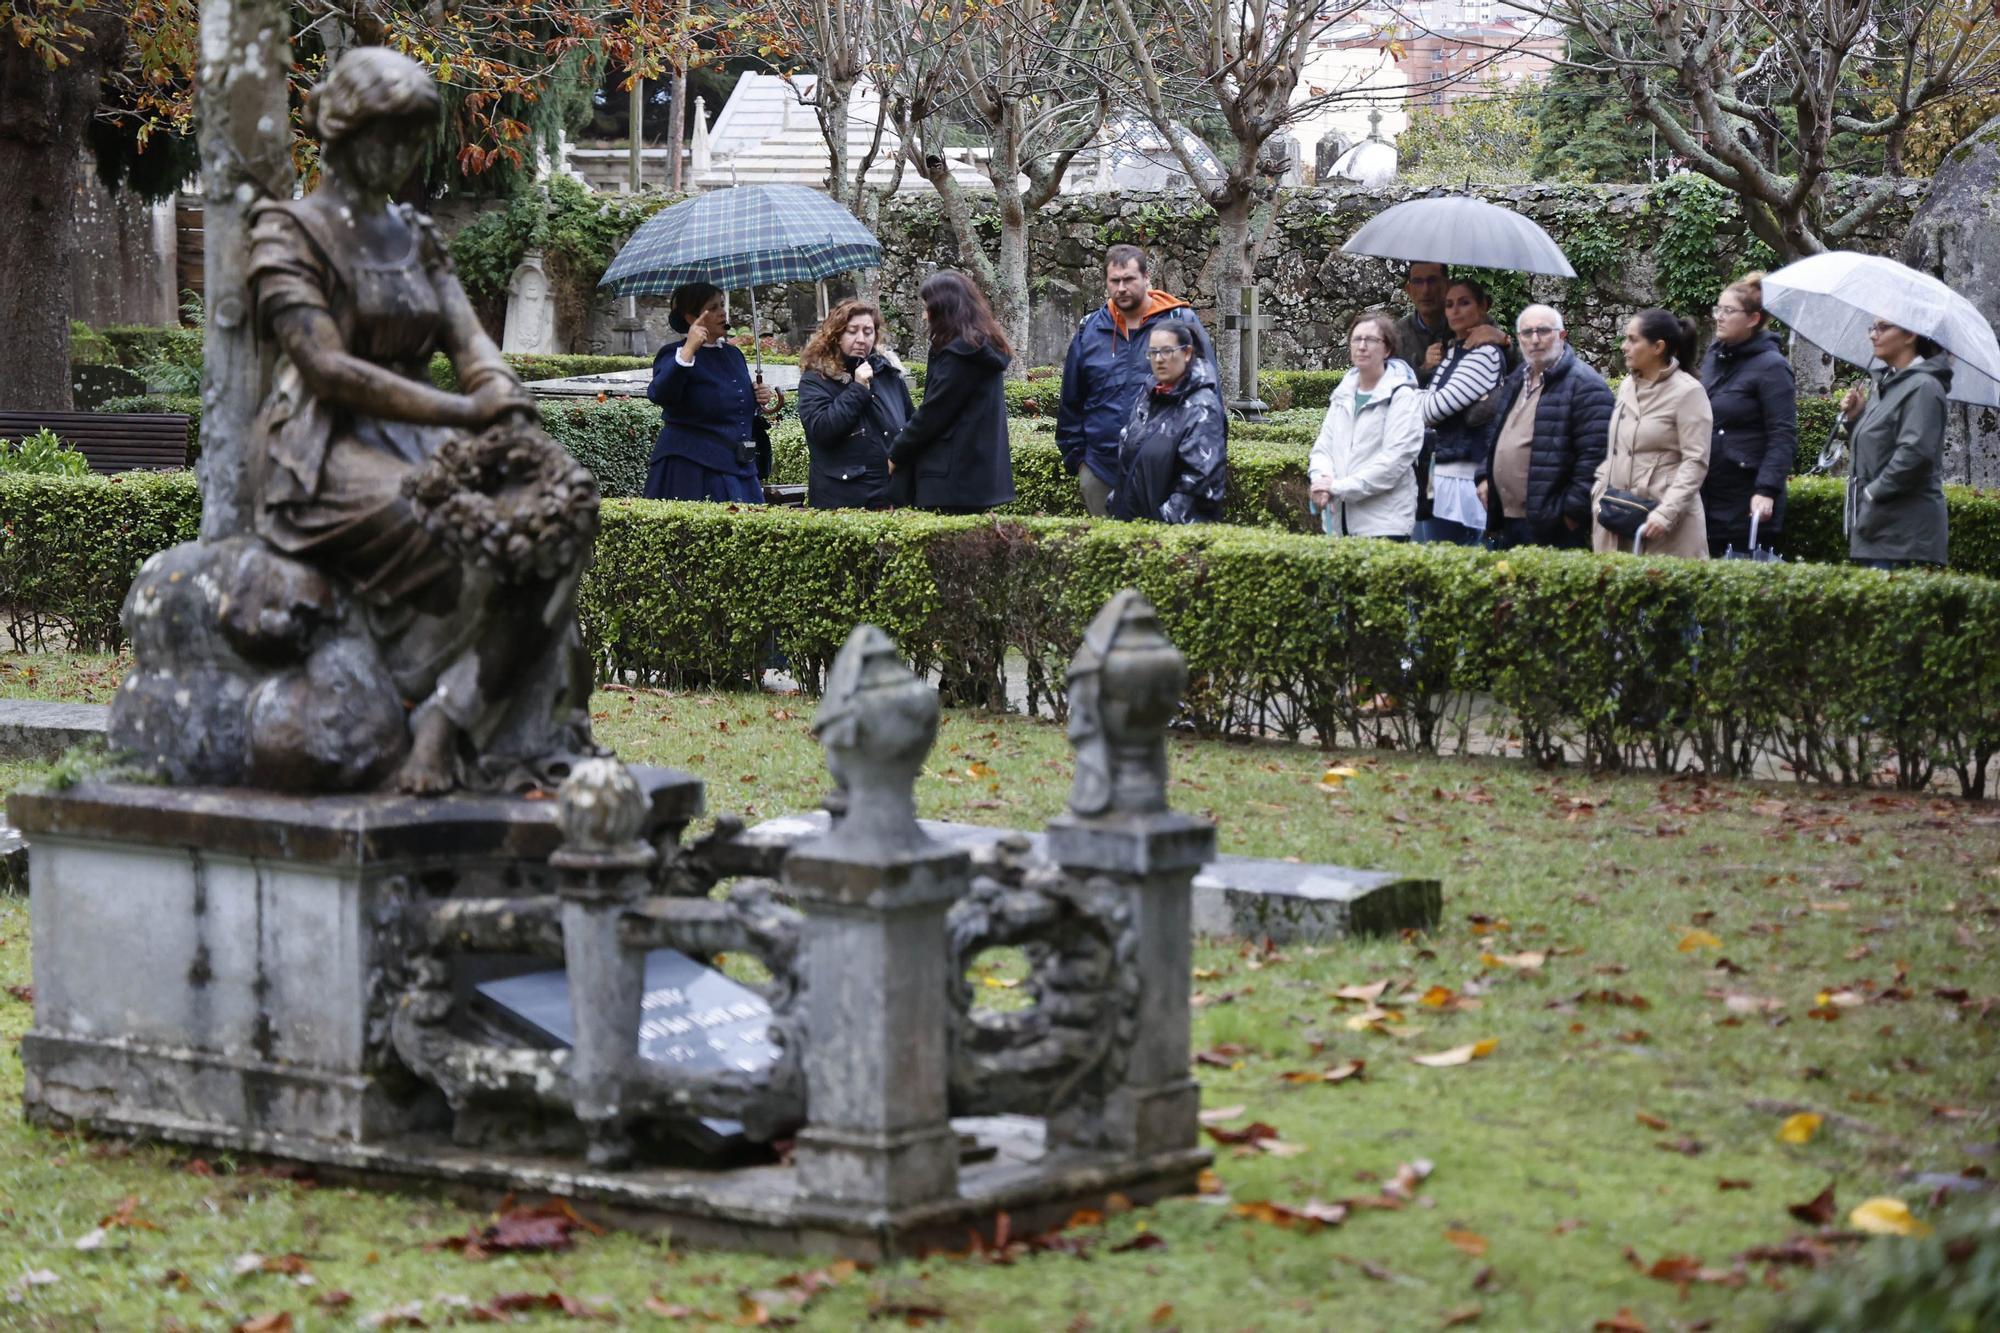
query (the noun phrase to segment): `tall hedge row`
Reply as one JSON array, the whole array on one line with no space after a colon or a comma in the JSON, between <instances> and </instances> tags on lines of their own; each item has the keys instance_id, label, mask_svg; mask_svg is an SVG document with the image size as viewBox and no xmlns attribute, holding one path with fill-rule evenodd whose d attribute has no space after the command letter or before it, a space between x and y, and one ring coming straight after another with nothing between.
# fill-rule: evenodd
<instances>
[{"instance_id":1,"label":"tall hedge row","mask_svg":"<svg viewBox=\"0 0 2000 1333\"><path fill-rule=\"evenodd\" d=\"M1903 786L1921 786L1941 767L1978 792L2000 738L2000 582L1946 574L1886 575L1856 568L1641 560L1534 550L1499 555L1460 548L1328 540L1218 525L1194 529L1068 521L745 510L713 505L611 502L585 599L587 630L603 670L637 680L680 682L751 678L773 639L807 684L816 681L854 622L880 623L921 667L946 665L965 702L996 702L1012 669L1033 704L1060 705L1063 668L1096 606L1122 586L1139 586L1155 603L1193 671L1189 713L1208 729L1449 750L1512 729L1530 757L1673 767L1693 758L1714 772L1748 771L1758 754L1775 754L1804 780L1869 781L1888 763ZM1390 717L1370 707L1385 692L1402 704Z\"/></svg>"},{"instance_id":2,"label":"tall hedge row","mask_svg":"<svg viewBox=\"0 0 2000 1333\"><path fill-rule=\"evenodd\" d=\"M1745 771L1759 755L1778 757L1802 780L1922 785L1941 769L1977 794L2000 742L2000 581L1954 574L1896 574L1802 563L1773 566L1343 541L1244 527L1169 528L1046 518L958 518L611 500L583 598L584 630L602 673L634 681L721 683L752 678L775 641L804 683L815 686L850 627L864 619L884 626L921 667L944 669L959 701L1000 703L1012 672L1033 707L1061 707L1063 668L1096 606L1121 586L1140 586L1155 602L1193 670L1188 715L1208 730L1447 750L1479 747L1512 732L1530 757ZM15 648L60 641L91 649L118 645L117 607L140 560L195 533L198 498L191 476L168 474L107 479L0 478L0 609ZM1388 716L1368 706L1382 693L1401 701Z\"/></svg>"}]
</instances>

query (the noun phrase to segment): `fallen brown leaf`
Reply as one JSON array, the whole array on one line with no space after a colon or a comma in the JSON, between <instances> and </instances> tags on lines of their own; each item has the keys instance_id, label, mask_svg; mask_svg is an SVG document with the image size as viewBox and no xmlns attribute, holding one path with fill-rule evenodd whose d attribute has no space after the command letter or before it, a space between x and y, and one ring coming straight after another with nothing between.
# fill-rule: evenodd
<instances>
[{"instance_id":1,"label":"fallen brown leaf","mask_svg":"<svg viewBox=\"0 0 2000 1333\"><path fill-rule=\"evenodd\" d=\"M1837 1214L1834 1183L1830 1183L1810 1201L1786 1205L1788 1213L1799 1221L1816 1226L1823 1226L1833 1221Z\"/></svg>"},{"instance_id":2,"label":"fallen brown leaf","mask_svg":"<svg viewBox=\"0 0 2000 1333\"><path fill-rule=\"evenodd\" d=\"M1483 1307L1473 1304L1446 1313L1440 1326L1447 1328L1466 1325L1478 1322L1483 1313Z\"/></svg>"},{"instance_id":3,"label":"fallen brown leaf","mask_svg":"<svg viewBox=\"0 0 2000 1333\"><path fill-rule=\"evenodd\" d=\"M1246 1144L1258 1139L1279 1139L1280 1131L1266 1122L1256 1121L1240 1129L1232 1129L1217 1125L1204 1125L1203 1129L1214 1141L1226 1145Z\"/></svg>"},{"instance_id":4,"label":"fallen brown leaf","mask_svg":"<svg viewBox=\"0 0 2000 1333\"><path fill-rule=\"evenodd\" d=\"M1429 1068L1444 1068L1461 1066L1488 1055L1497 1048L1498 1039L1489 1038L1474 1043L1431 1054L1412 1057L1413 1062Z\"/></svg>"},{"instance_id":5,"label":"fallen brown leaf","mask_svg":"<svg viewBox=\"0 0 2000 1333\"><path fill-rule=\"evenodd\" d=\"M249 1317L234 1325L231 1333L291 1333L294 1327L292 1316L287 1311Z\"/></svg>"},{"instance_id":6,"label":"fallen brown leaf","mask_svg":"<svg viewBox=\"0 0 2000 1333\"><path fill-rule=\"evenodd\" d=\"M1488 1240L1478 1233L1462 1230L1448 1230L1443 1234L1447 1242L1464 1253L1473 1257L1483 1257L1488 1251Z\"/></svg>"}]
</instances>

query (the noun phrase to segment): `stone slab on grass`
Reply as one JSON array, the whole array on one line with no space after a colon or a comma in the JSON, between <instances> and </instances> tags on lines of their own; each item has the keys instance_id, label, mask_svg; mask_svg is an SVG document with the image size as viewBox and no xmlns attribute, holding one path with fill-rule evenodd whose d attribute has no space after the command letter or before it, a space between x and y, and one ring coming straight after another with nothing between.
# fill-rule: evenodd
<instances>
[{"instance_id":1,"label":"stone slab on grass","mask_svg":"<svg viewBox=\"0 0 2000 1333\"><path fill-rule=\"evenodd\" d=\"M109 709L104 705L32 700L0 699L0 760L54 761L75 746L102 739L106 732Z\"/></svg>"},{"instance_id":2,"label":"stone slab on grass","mask_svg":"<svg viewBox=\"0 0 2000 1333\"><path fill-rule=\"evenodd\" d=\"M1356 936L1393 934L1405 929L1432 929L1441 917L1442 893L1440 881L1381 871L1363 871L1340 866L1222 854L1198 872L1193 882L1192 923L1196 933L1289 943L1323 943ZM738 841L776 858L794 843L826 832L829 818L823 811L774 817L747 830ZM973 850L1015 835L1026 837L1037 855L1047 855L1044 833L922 819L918 823L929 836L948 845Z\"/></svg>"}]
</instances>

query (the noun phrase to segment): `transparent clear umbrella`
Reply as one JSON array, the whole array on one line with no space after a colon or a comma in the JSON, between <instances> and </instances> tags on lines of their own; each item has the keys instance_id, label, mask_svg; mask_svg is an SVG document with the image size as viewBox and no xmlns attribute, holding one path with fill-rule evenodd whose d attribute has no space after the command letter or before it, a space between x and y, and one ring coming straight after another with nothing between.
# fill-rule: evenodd
<instances>
[{"instance_id":1,"label":"transparent clear umbrella","mask_svg":"<svg viewBox=\"0 0 2000 1333\"><path fill-rule=\"evenodd\" d=\"M1951 400L2000 407L2000 344L1992 326L1973 304L1936 278L1890 259L1852 252L1836 251L1810 256L1768 274L1763 281L1764 308L1814 345L1842 360L1866 368L1876 364L1868 334L1870 324L1879 319L1933 340L1954 357Z\"/></svg>"},{"instance_id":2,"label":"transparent clear umbrella","mask_svg":"<svg viewBox=\"0 0 2000 1333\"><path fill-rule=\"evenodd\" d=\"M1413 199L1386 209L1363 226L1341 249L1347 254L1532 273L1572 278L1577 274L1552 237L1533 220L1496 205L1463 195Z\"/></svg>"}]
</instances>

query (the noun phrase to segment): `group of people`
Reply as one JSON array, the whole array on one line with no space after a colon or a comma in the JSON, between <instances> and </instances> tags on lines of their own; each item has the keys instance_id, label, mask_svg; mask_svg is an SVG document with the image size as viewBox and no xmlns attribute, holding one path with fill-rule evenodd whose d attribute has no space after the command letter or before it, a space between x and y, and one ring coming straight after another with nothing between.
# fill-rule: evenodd
<instances>
[{"instance_id":1,"label":"group of people","mask_svg":"<svg viewBox=\"0 0 2000 1333\"><path fill-rule=\"evenodd\" d=\"M1530 545L1705 558L1779 547L1798 430L1793 372L1763 305L1760 273L1724 287L1712 310L1715 336L1698 359L1694 323L1665 309L1644 309L1627 320L1621 349L1628 373L1617 391L1570 346L1561 312L1541 303L1521 311L1511 337L1490 319L1492 296L1480 281L1431 262L1407 267L1408 315L1367 311L1349 327L1350 370L1335 389L1308 461L1309 501L1326 534L1512 547ZM981 512L1014 499L1003 383L1014 353L978 286L965 273L939 270L920 289L929 350L921 407L873 304L845 300L820 324L802 354L798 409L811 459L808 503L816 507L912 507L946 513ZM1227 414L1209 334L1187 302L1151 286L1145 252L1118 244L1106 251L1106 302L1080 322L1064 364L1055 440L1092 516L1186 524L1220 519L1227 480ZM1941 475L1949 364L1930 340L1878 320L1870 339L1885 367L1874 394L1852 389L1840 408L1852 426L1848 519L1851 558L1880 567L1946 563L1946 514ZM722 340L722 301L717 289L696 283L673 293L672 326L686 336L660 350L648 395L664 409L645 494L665 498L759 501L769 465L767 418L783 409L783 396L752 381L743 354Z\"/></svg>"},{"instance_id":2,"label":"group of people","mask_svg":"<svg viewBox=\"0 0 2000 1333\"><path fill-rule=\"evenodd\" d=\"M916 405L906 368L885 342L880 309L857 299L837 304L801 352L797 409L810 455L808 503L814 507L878 509L905 506L945 513L982 512L1014 499L1004 383L1014 352L979 287L964 273L942 269L919 289L929 346L921 405ZM1068 353L1056 437L1088 511L1094 516L1182 523L1219 519L1226 478L1227 417L1209 336L1188 303L1149 286L1147 256L1135 246L1117 245L1107 253L1107 302L1083 321ZM699 282L671 294L670 324L682 337L660 350L647 396L662 407L663 426L650 457L646 496L759 503L770 464L768 421L784 409L784 396L754 381L743 354L724 340L721 291Z\"/></svg>"},{"instance_id":3,"label":"group of people","mask_svg":"<svg viewBox=\"0 0 2000 1333\"><path fill-rule=\"evenodd\" d=\"M900 504L949 513L980 512L1014 498L1005 416L1004 378L1013 350L979 289L965 274L947 270L928 277L920 292L930 346L923 402L916 407L903 364L883 342L880 310L859 300L842 302L817 329L802 354L798 406L811 453L809 497L817 507L884 508ZM784 409L784 395L753 380L743 352L723 340L723 299L719 288L698 282L678 287L670 297L670 325L683 336L657 354L647 396L662 408L663 424L649 461L646 497L762 503L771 461L768 421Z\"/></svg>"},{"instance_id":4,"label":"group of people","mask_svg":"<svg viewBox=\"0 0 2000 1333\"><path fill-rule=\"evenodd\" d=\"M1404 283L1414 309L1400 320L1380 311L1364 313L1349 328L1350 372L1335 390L1309 461L1310 496L1328 534L1513 547L1535 545L1705 558L1777 548L1783 529L1786 486L1798 444L1794 372L1763 308L1762 275L1753 272L1724 288L1711 311L1716 335L1698 360L1693 322L1663 309L1641 310L1626 323L1621 350L1628 373L1617 391L1569 345L1562 314L1548 305L1530 305L1518 315L1512 340L1489 320L1490 296L1481 283L1438 264L1413 263ZM1947 530L1942 475L1948 364L1932 341L1879 319L1870 331L1873 350L1886 367L1872 396L1857 386L1840 405L1850 425L1848 528L1851 559L1880 568L1947 563Z\"/></svg>"}]
</instances>

